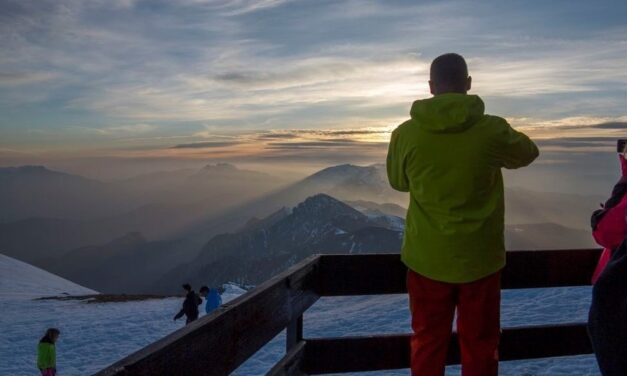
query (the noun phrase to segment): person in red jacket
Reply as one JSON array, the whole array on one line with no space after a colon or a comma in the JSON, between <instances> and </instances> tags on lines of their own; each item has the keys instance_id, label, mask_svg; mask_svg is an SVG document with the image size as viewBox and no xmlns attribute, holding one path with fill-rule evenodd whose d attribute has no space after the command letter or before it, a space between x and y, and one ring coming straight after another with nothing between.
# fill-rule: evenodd
<instances>
[{"instance_id":1,"label":"person in red jacket","mask_svg":"<svg viewBox=\"0 0 627 376\"><path fill-rule=\"evenodd\" d=\"M592 217L593 237L598 244L604 247L604 249L596 269L593 275L592 282L594 284L602 272L609 261L611 256L611 251L619 246L624 239L627 232L627 221L626 217L627 209L627 151L623 150L619 157L622 175L620 180L614 187L611 198L605 203L602 209L596 211Z\"/></svg>"},{"instance_id":2,"label":"person in red jacket","mask_svg":"<svg viewBox=\"0 0 627 376\"><path fill-rule=\"evenodd\" d=\"M591 342L601 373L605 376L627 376L627 158L627 150L623 150L620 159L622 170L622 178L614 188L612 196L606 203L602 209L595 212L592 217L593 235L597 242L605 248L594 276L594 285L588 321L588 330Z\"/></svg>"}]
</instances>

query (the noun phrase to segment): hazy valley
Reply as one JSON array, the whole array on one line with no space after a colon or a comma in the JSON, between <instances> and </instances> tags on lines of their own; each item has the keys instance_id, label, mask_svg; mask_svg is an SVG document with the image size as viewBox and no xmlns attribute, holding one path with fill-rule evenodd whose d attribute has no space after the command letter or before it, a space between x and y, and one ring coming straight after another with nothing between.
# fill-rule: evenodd
<instances>
[{"instance_id":1,"label":"hazy valley","mask_svg":"<svg viewBox=\"0 0 627 376\"><path fill-rule=\"evenodd\" d=\"M3 201L9 209L0 224L0 253L31 263L96 291L116 293L175 293L182 281L215 285L232 281L245 285L256 284L314 253L350 253L399 252L408 195L394 191L388 186L384 165L357 166L341 165L326 168L298 181L286 181L278 177L254 171L243 170L228 164L216 164L197 170L190 169L153 173L119 181L101 182L37 167L1 169ZM513 188L506 191L507 222L506 241L508 249L582 248L595 246L587 228L589 215L604 198L592 196L552 193Z\"/></svg>"}]
</instances>

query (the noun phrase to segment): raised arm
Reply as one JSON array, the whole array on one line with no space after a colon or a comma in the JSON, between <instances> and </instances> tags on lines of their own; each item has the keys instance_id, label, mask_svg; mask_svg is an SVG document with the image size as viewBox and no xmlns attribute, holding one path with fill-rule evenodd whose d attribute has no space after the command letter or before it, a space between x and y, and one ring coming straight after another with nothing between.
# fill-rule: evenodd
<instances>
[{"instance_id":1,"label":"raised arm","mask_svg":"<svg viewBox=\"0 0 627 376\"><path fill-rule=\"evenodd\" d=\"M499 166L509 169L514 169L527 166L533 162L539 155L539 150L535 143L526 135L512 128L504 119L498 118L496 125L499 128L495 135L493 151Z\"/></svg>"}]
</instances>

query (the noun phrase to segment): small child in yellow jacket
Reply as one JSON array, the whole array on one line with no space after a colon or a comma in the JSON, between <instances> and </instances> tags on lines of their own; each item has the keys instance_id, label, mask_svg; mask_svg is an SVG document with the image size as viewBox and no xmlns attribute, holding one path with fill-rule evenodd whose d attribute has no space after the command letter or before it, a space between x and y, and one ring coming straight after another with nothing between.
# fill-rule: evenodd
<instances>
[{"instance_id":1,"label":"small child in yellow jacket","mask_svg":"<svg viewBox=\"0 0 627 376\"><path fill-rule=\"evenodd\" d=\"M37 366L40 371L42 376L56 376L56 353L55 344L60 334L59 330L55 328L49 328L38 344Z\"/></svg>"}]
</instances>

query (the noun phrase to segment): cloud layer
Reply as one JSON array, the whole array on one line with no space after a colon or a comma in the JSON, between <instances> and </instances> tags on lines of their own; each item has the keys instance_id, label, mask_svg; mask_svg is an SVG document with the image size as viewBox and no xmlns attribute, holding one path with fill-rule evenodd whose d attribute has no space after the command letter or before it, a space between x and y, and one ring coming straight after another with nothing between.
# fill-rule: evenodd
<instances>
[{"instance_id":1,"label":"cloud layer","mask_svg":"<svg viewBox=\"0 0 627 376\"><path fill-rule=\"evenodd\" d=\"M0 48L11 53L0 56L0 108L5 116L0 119L0 147L15 150L89 149L160 150L195 152L240 148L239 152L252 152L243 145L255 144L253 155L260 150L282 155L329 147L341 153L363 146L366 154L382 146L390 129L406 118L411 100L427 96L428 64L441 52L458 51L467 56L476 91L485 98L489 111L503 116L543 137L558 137L561 132L578 132L582 137L597 132L611 135L625 129L627 92L627 24L627 6L622 0L587 3L530 1L520 4L498 2L367 0L362 1L234 0L199 0L149 1L7 0L0 15Z\"/></svg>"}]
</instances>

